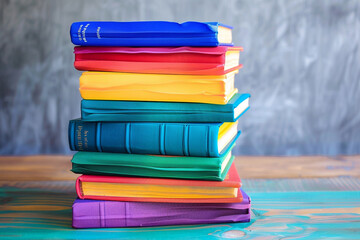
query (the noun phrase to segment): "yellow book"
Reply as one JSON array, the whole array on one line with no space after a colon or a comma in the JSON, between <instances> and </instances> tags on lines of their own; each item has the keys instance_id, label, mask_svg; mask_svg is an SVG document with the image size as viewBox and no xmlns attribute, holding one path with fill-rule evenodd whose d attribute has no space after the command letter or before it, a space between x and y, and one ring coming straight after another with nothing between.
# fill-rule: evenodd
<instances>
[{"instance_id":1,"label":"yellow book","mask_svg":"<svg viewBox=\"0 0 360 240\"><path fill-rule=\"evenodd\" d=\"M84 72L80 78L80 91L81 95L84 99L95 100L116 100L139 101L185 102L211 103L214 104L226 104L231 97L238 91L234 86L235 75L238 71L236 70L221 76L197 75L177 75L155 74L149 74L110 72Z\"/></svg>"}]
</instances>

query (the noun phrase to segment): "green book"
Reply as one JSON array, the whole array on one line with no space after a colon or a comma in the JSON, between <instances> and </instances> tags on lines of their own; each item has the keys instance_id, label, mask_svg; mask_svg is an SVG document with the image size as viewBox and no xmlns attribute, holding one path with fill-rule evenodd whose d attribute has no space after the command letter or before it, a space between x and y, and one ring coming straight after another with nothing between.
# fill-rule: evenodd
<instances>
[{"instance_id":1,"label":"green book","mask_svg":"<svg viewBox=\"0 0 360 240\"><path fill-rule=\"evenodd\" d=\"M137 154L115 153L91 152L78 152L73 156L72 163L72 170L74 173L90 175L111 175L134 176L148 177L165 178L191 179L198 180L206 180L223 181L232 163L234 158L231 153L231 151L235 144L233 144L219 157L197 157L179 156L157 155L145 155Z\"/></svg>"}]
</instances>

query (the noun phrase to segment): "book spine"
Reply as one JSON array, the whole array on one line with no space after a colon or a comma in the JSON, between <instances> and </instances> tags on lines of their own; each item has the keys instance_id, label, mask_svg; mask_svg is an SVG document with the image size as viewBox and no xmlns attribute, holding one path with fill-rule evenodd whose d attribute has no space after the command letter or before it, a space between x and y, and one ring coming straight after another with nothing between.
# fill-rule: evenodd
<instances>
[{"instance_id":1,"label":"book spine","mask_svg":"<svg viewBox=\"0 0 360 240\"><path fill-rule=\"evenodd\" d=\"M93 113L85 109L81 109L81 118L85 121L89 121L94 122L98 121L107 122L144 122L145 120L148 122L154 122L175 123L184 122L201 123L203 122L208 123L231 122L235 122L242 114L234 120L234 113L221 113L217 112L211 113L194 113L188 114L182 113L174 113L168 112L167 115L165 110L164 113L129 113L118 111L118 113Z\"/></svg>"},{"instance_id":2,"label":"book spine","mask_svg":"<svg viewBox=\"0 0 360 240\"><path fill-rule=\"evenodd\" d=\"M96 26L90 22L76 22L71 25L70 32L70 34L71 40L74 45L88 45L89 41L91 42L93 37L98 37L99 39L99 35L96 36L97 30L98 29L100 29L100 26ZM101 25L101 23L97 23L96 25Z\"/></svg>"},{"instance_id":3,"label":"book spine","mask_svg":"<svg viewBox=\"0 0 360 240\"><path fill-rule=\"evenodd\" d=\"M77 178L75 185L75 187L77 195L80 199L84 199L85 196L84 195L82 191L81 181L81 177L83 176L81 176Z\"/></svg>"},{"instance_id":4,"label":"book spine","mask_svg":"<svg viewBox=\"0 0 360 240\"><path fill-rule=\"evenodd\" d=\"M99 136L100 138L99 132L101 131L100 127L101 124L97 122L85 122L78 120L71 120L69 123L69 141L70 149L74 151L90 151L94 152L99 151L101 152L101 148L98 148L101 146Z\"/></svg>"},{"instance_id":5,"label":"book spine","mask_svg":"<svg viewBox=\"0 0 360 240\"><path fill-rule=\"evenodd\" d=\"M158 47L167 46L207 46L211 47L220 45L216 36L217 32L206 24L199 23L203 26L199 29L192 24L192 26L188 26L185 30L179 29L174 30L174 29L165 26L168 31L163 30L163 34L161 35L153 33L144 32L144 26L124 25L123 23L101 22L76 22L71 25L70 32L71 41L74 45L87 46L123 46L130 47L135 46ZM128 28L136 28L129 32ZM151 26L156 28L156 25Z\"/></svg>"},{"instance_id":6,"label":"book spine","mask_svg":"<svg viewBox=\"0 0 360 240\"><path fill-rule=\"evenodd\" d=\"M215 124L199 124L145 123L98 122L86 122L79 120L71 120L69 124L69 138L70 148L75 151L111 152L120 153L145 154L170 155L187 156L212 157L218 157L217 141L219 125Z\"/></svg>"}]
</instances>

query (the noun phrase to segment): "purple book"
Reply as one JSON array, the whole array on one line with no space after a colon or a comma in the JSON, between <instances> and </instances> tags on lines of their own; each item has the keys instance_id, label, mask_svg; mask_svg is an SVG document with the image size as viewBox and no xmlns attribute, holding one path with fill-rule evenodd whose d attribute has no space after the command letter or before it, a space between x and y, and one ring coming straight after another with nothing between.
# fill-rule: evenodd
<instances>
[{"instance_id":1,"label":"purple book","mask_svg":"<svg viewBox=\"0 0 360 240\"><path fill-rule=\"evenodd\" d=\"M250 198L245 192L241 190L243 195L243 201L239 203L199 203L195 204L191 203L162 203L140 202L126 202L114 201L92 200L86 200L76 199L73 205L73 228L94 228L127 227L145 227L154 226L177 225L200 224L222 223L235 222L250 222Z\"/></svg>"}]
</instances>

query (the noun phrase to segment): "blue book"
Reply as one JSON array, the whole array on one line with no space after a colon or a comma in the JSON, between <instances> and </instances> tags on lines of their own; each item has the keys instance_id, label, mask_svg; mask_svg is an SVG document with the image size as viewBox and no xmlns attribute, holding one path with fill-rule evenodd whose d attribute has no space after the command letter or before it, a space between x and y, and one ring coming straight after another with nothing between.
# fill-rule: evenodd
<instances>
[{"instance_id":1,"label":"blue book","mask_svg":"<svg viewBox=\"0 0 360 240\"><path fill-rule=\"evenodd\" d=\"M226 105L199 103L163 102L120 101L86 100L82 100L81 105L81 116L83 121L97 121L128 122L217 122L234 122L249 109L249 102L250 94L235 94Z\"/></svg>"},{"instance_id":2,"label":"blue book","mask_svg":"<svg viewBox=\"0 0 360 240\"><path fill-rule=\"evenodd\" d=\"M240 134L237 128L237 122L231 123L153 123L133 122L129 123L113 122L87 122L76 119L69 122L69 143L71 150L76 151L103 152L122 153L168 155L210 157L218 157L224 153L235 141Z\"/></svg>"},{"instance_id":3,"label":"blue book","mask_svg":"<svg viewBox=\"0 0 360 240\"><path fill-rule=\"evenodd\" d=\"M116 22L87 21L89 22L76 22L71 25L70 36L73 44L83 46L128 46L136 47L145 46L149 47L176 46L214 46L225 45L232 46L232 27L221 24L217 22L189 22L181 23L162 21Z\"/></svg>"}]
</instances>

